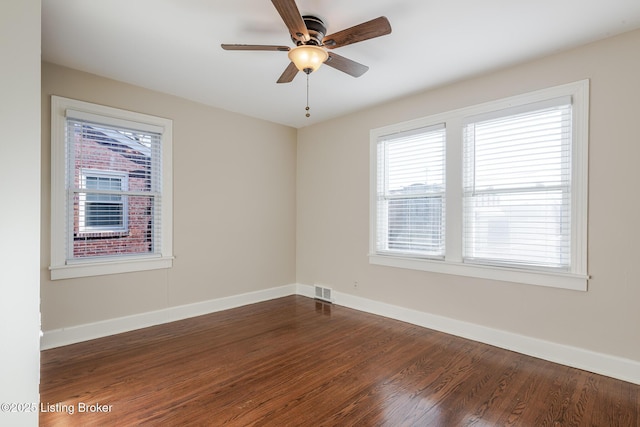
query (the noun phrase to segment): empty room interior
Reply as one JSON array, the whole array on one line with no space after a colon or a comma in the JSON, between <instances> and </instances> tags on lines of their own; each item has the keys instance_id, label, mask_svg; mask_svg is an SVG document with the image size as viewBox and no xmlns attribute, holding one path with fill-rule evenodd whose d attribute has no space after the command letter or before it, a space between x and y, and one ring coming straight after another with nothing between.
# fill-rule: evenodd
<instances>
[{"instance_id":1,"label":"empty room interior","mask_svg":"<svg viewBox=\"0 0 640 427\"><path fill-rule=\"evenodd\" d=\"M541 2L401 1L341 2L336 0L136 1L29 0L0 5L1 50L11 61L3 72L5 138L0 145L0 177L3 184L2 294L3 349L0 424L21 425L398 425L640 426L640 226L640 140L635 126L640 118L640 4L635 0ZM295 54L307 48L321 55L319 64L300 65Z\"/></svg>"}]
</instances>

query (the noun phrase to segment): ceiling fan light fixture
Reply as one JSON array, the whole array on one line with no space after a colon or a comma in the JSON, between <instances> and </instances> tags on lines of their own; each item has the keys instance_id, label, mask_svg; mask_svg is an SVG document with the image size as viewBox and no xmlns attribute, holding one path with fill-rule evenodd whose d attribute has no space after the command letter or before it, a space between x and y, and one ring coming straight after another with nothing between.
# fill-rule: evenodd
<instances>
[{"instance_id":1,"label":"ceiling fan light fixture","mask_svg":"<svg viewBox=\"0 0 640 427\"><path fill-rule=\"evenodd\" d=\"M288 54L289 59L294 63L297 69L306 73L307 74L317 70L328 58L328 52L319 46L311 45L301 45L291 49Z\"/></svg>"}]
</instances>

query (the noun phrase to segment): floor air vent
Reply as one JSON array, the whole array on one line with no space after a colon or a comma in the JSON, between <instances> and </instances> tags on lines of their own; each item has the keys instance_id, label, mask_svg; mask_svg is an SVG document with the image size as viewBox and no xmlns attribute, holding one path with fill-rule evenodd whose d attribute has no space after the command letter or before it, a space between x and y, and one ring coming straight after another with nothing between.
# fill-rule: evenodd
<instances>
[{"instance_id":1,"label":"floor air vent","mask_svg":"<svg viewBox=\"0 0 640 427\"><path fill-rule=\"evenodd\" d=\"M333 302L332 297L332 289L330 288L325 287L317 285L315 285L315 298L324 301L329 302Z\"/></svg>"}]
</instances>

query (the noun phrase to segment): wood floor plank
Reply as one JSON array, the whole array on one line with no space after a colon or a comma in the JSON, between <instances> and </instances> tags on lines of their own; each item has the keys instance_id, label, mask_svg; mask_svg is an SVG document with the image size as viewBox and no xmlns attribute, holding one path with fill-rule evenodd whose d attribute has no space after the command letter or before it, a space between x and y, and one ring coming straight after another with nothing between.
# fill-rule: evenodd
<instances>
[{"instance_id":1,"label":"wood floor plank","mask_svg":"<svg viewBox=\"0 0 640 427\"><path fill-rule=\"evenodd\" d=\"M41 399L44 410L40 415L40 426L183 426L187 425L270 426L545 426L605 426L636 427L640 425L640 386L612 379L401 322L297 296L293 296L42 352ZM108 407L108 411L79 412L88 403L95 410Z\"/></svg>"}]
</instances>

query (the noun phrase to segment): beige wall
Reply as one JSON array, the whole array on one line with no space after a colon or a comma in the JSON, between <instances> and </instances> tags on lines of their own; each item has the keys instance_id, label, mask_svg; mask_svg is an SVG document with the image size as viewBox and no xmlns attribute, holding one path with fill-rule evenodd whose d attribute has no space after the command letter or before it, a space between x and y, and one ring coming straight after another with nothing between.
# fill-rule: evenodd
<instances>
[{"instance_id":1,"label":"beige wall","mask_svg":"<svg viewBox=\"0 0 640 427\"><path fill-rule=\"evenodd\" d=\"M526 64L402 99L365 111L302 129L298 133L297 214L297 281L303 284L321 283L342 292L531 337L640 361L640 229L638 222L640 207L640 140L637 129L640 113L640 30ZM368 264L369 172L369 129L587 78L591 80L590 118L589 271L592 276L587 293L377 266Z\"/></svg>"},{"instance_id":2,"label":"beige wall","mask_svg":"<svg viewBox=\"0 0 640 427\"><path fill-rule=\"evenodd\" d=\"M295 203L296 135L295 129L243 116L44 62L42 66L42 223L41 280L43 330L47 331L132 315L295 283ZM173 119L174 193L174 264L173 269L54 281L49 281L50 212L50 98L52 94Z\"/></svg>"}]
</instances>

